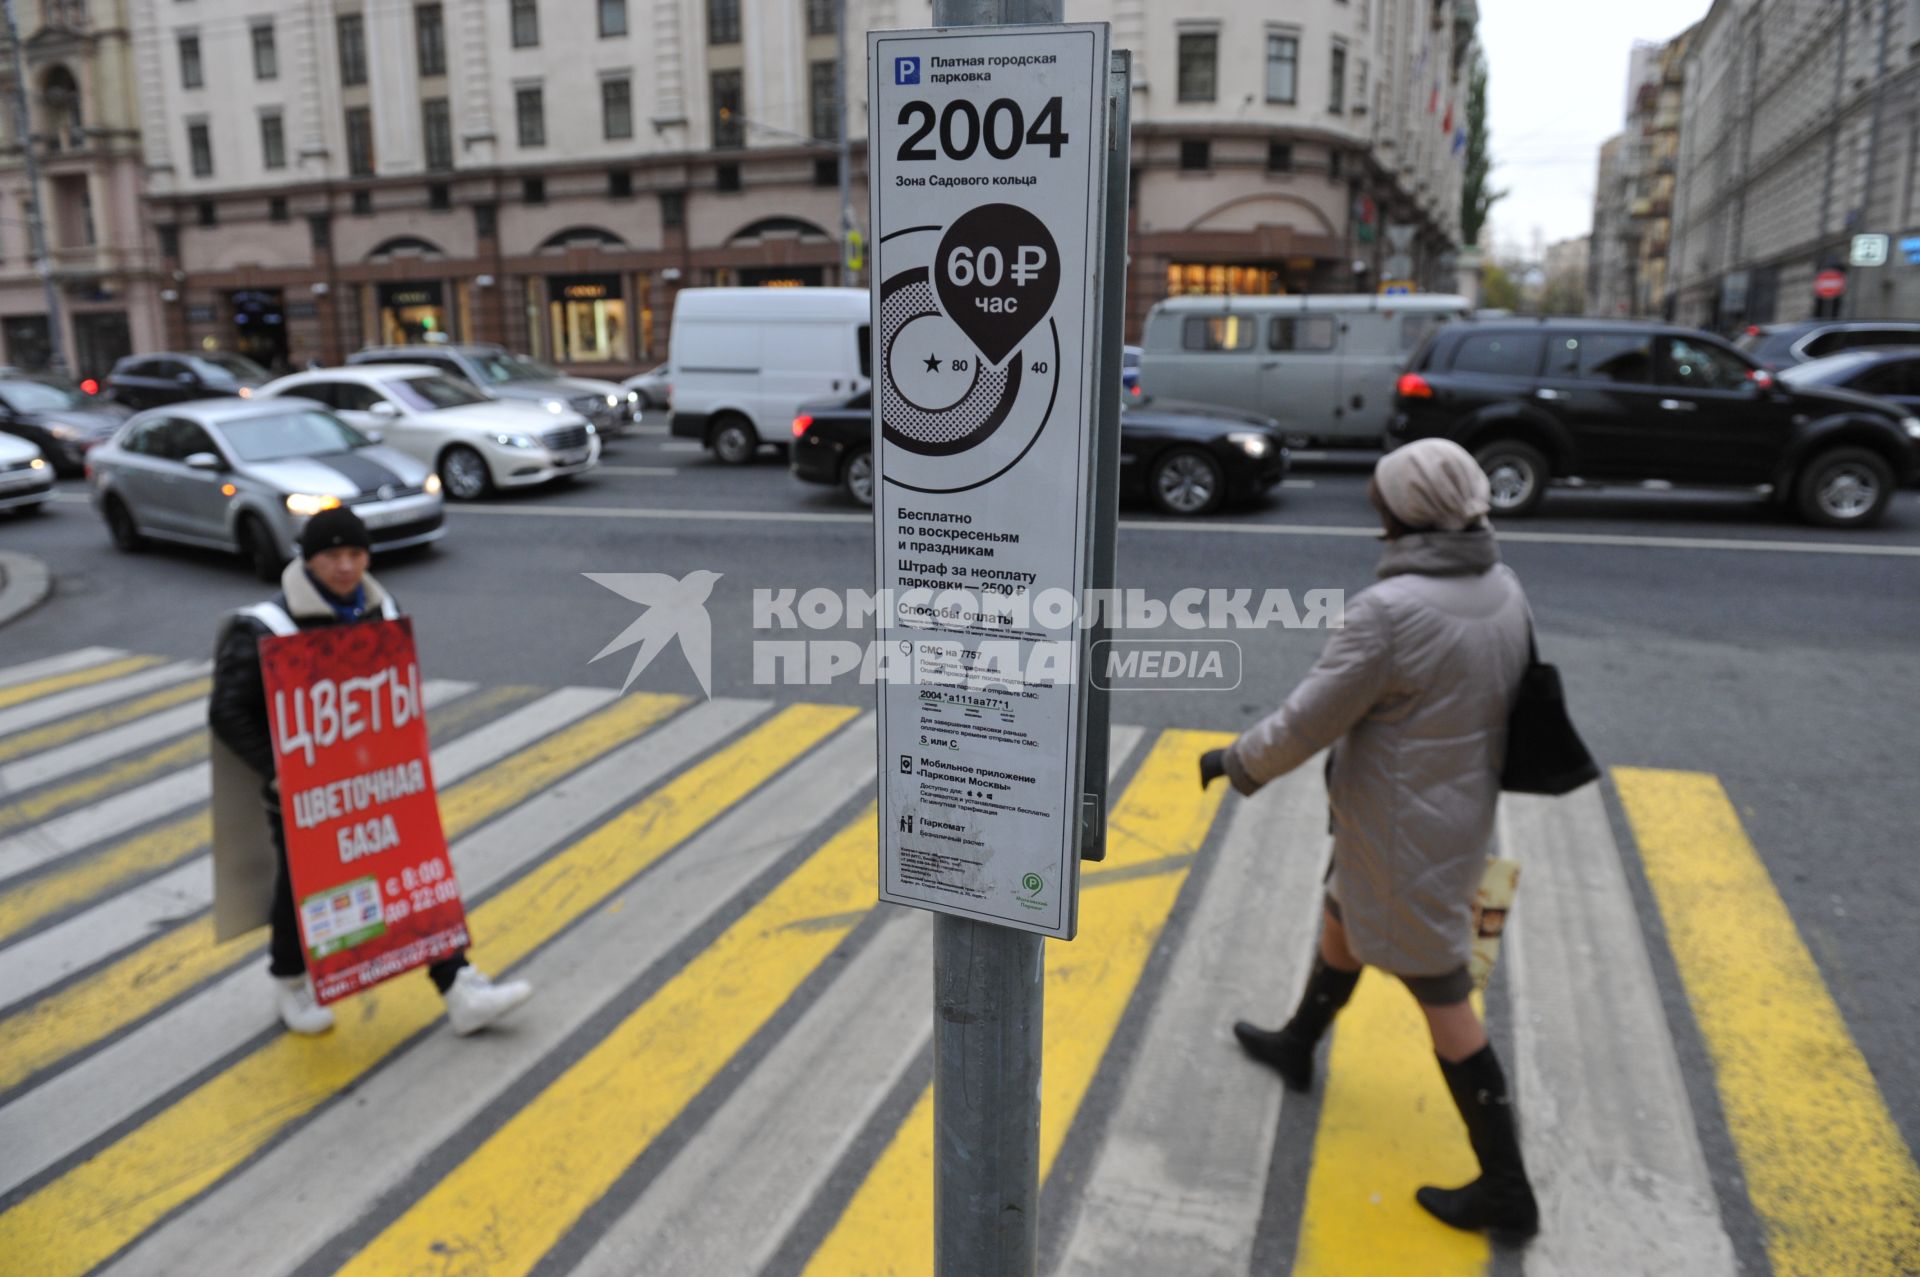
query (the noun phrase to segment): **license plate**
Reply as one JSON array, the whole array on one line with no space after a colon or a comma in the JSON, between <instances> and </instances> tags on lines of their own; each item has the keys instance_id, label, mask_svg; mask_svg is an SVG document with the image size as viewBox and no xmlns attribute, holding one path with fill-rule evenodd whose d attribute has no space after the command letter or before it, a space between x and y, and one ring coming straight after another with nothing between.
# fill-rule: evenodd
<instances>
[{"instance_id":1,"label":"license plate","mask_svg":"<svg viewBox=\"0 0 1920 1277\"><path fill-rule=\"evenodd\" d=\"M38 473L30 471L0 473L0 488L9 489L19 489L35 486L41 482L41 477Z\"/></svg>"},{"instance_id":2,"label":"license plate","mask_svg":"<svg viewBox=\"0 0 1920 1277\"><path fill-rule=\"evenodd\" d=\"M579 449L557 454L555 459L557 464L563 466L569 466L583 463L588 457L589 449Z\"/></svg>"}]
</instances>

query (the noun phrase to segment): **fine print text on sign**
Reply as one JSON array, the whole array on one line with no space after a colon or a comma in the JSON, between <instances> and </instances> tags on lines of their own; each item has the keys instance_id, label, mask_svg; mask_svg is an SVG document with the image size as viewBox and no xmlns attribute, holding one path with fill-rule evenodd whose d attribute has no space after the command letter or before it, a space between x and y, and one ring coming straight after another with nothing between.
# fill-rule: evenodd
<instances>
[{"instance_id":1,"label":"fine print text on sign","mask_svg":"<svg viewBox=\"0 0 1920 1277\"><path fill-rule=\"evenodd\" d=\"M326 1004L456 952L468 944L463 906L442 830L430 770L429 747L410 621L403 619L323 628L262 640L260 649L293 892L308 969L318 1002Z\"/></svg>"},{"instance_id":2,"label":"fine print text on sign","mask_svg":"<svg viewBox=\"0 0 1920 1277\"><path fill-rule=\"evenodd\" d=\"M1083 716L1080 640L1072 608L1011 607L1014 596L1078 598L1087 583L1097 321L1106 164L1108 29L1094 25L870 33L877 586L896 603L879 636L913 677L880 683L881 898L1071 939L1076 929Z\"/></svg>"}]
</instances>

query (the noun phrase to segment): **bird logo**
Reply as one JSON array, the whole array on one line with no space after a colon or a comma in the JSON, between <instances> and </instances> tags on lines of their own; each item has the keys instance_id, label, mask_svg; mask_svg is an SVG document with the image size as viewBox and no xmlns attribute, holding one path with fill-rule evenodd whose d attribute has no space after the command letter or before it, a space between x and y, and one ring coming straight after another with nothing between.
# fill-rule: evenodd
<instances>
[{"instance_id":1,"label":"bird logo","mask_svg":"<svg viewBox=\"0 0 1920 1277\"><path fill-rule=\"evenodd\" d=\"M721 573L698 569L679 579L665 573L585 573L586 578L647 609L593 657L590 663L639 643L621 692L626 692L659 652L676 639L705 695L711 700L711 623L705 605Z\"/></svg>"}]
</instances>

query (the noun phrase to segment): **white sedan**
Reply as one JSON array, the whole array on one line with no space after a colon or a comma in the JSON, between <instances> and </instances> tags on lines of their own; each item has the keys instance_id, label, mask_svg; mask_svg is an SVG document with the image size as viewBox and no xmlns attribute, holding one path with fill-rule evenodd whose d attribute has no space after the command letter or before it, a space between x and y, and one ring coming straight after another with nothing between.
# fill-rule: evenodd
<instances>
[{"instance_id":1,"label":"white sedan","mask_svg":"<svg viewBox=\"0 0 1920 1277\"><path fill-rule=\"evenodd\" d=\"M535 402L494 399L425 365L369 364L307 372L281 378L255 392L257 397L296 397L321 403L361 430L372 433L396 450L418 459L437 470L448 496L465 501L482 498L499 488L531 486L579 475L597 466L602 444L594 426L573 411Z\"/></svg>"},{"instance_id":2,"label":"white sedan","mask_svg":"<svg viewBox=\"0 0 1920 1277\"><path fill-rule=\"evenodd\" d=\"M645 406L660 409L668 408L670 400L672 370L670 364L662 363L647 371L627 379L621 384L626 390L637 393Z\"/></svg>"}]
</instances>

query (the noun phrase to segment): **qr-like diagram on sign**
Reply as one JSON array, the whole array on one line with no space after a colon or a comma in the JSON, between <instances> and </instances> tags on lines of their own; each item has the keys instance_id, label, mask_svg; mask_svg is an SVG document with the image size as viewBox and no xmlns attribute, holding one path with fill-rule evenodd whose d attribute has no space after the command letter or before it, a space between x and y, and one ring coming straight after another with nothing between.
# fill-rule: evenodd
<instances>
[{"instance_id":1,"label":"qr-like diagram on sign","mask_svg":"<svg viewBox=\"0 0 1920 1277\"><path fill-rule=\"evenodd\" d=\"M945 360L951 376L971 377L964 395L956 403L928 412L901 383L896 370L915 365L919 350L895 350L895 344L917 320L939 318L940 313L926 268L914 268L894 276L883 285L881 310L882 350L892 393L885 397L883 429L890 442L927 456L961 452L986 440L1004 423L1020 389L1021 368L1017 359L997 368L973 357L964 373L951 372L952 355L973 356L973 350L955 345L929 351L928 361Z\"/></svg>"}]
</instances>

